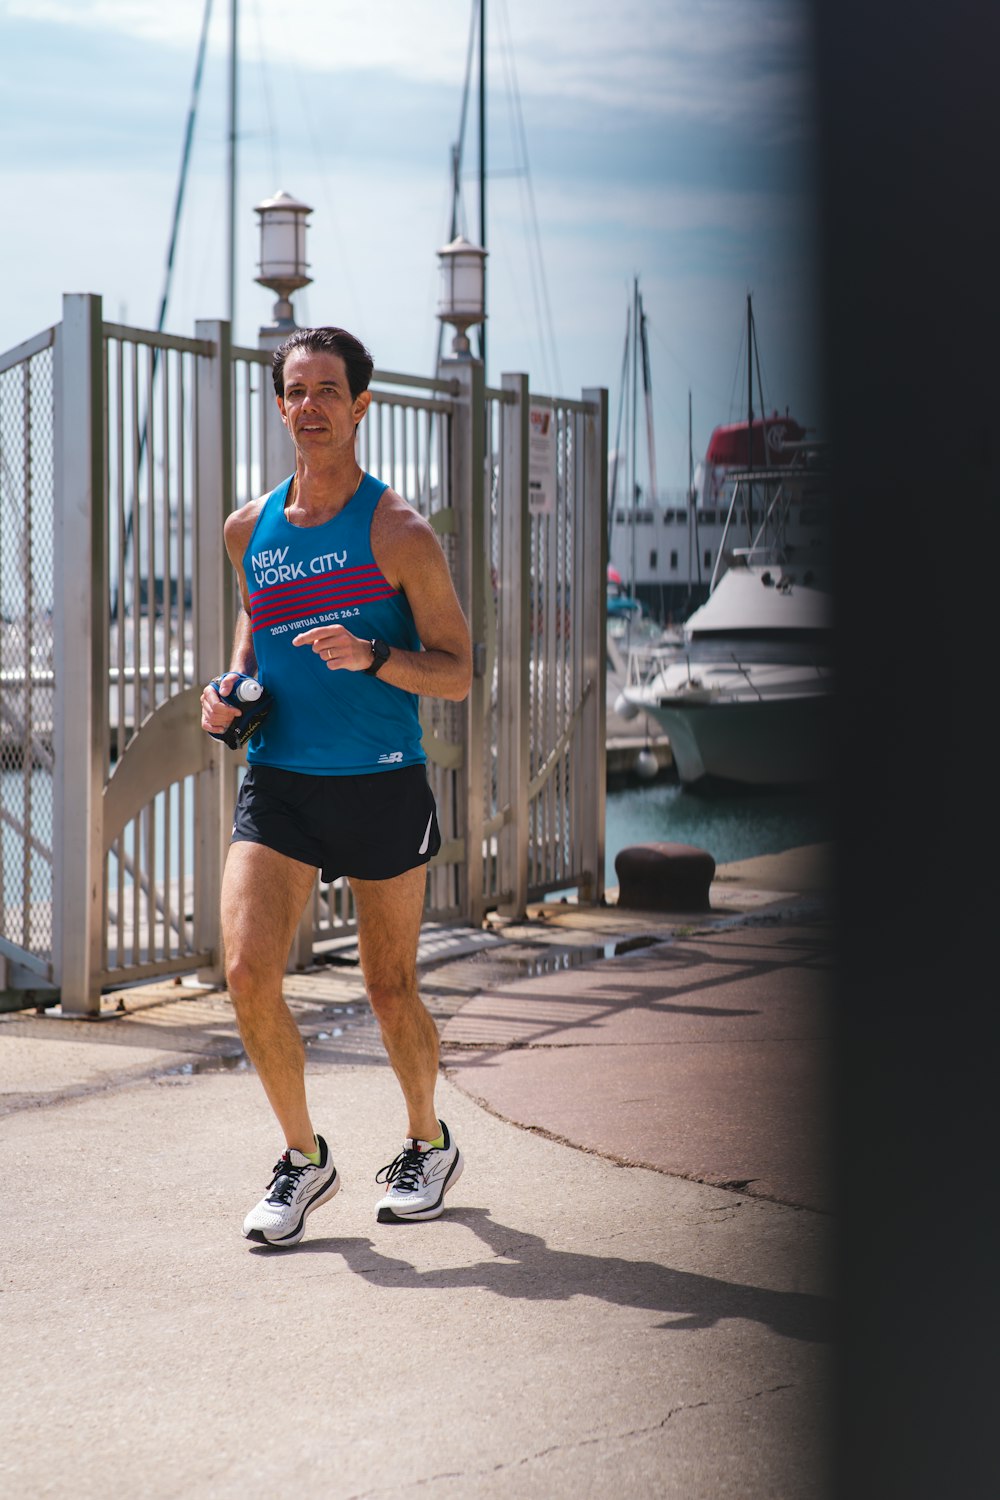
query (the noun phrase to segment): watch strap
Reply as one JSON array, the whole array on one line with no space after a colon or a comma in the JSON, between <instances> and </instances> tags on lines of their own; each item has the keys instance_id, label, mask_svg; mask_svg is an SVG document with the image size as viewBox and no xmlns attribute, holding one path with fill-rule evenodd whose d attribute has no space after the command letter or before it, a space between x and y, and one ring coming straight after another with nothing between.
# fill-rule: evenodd
<instances>
[{"instance_id":1,"label":"watch strap","mask_svg":"<svg viewBox=\"0 0 1000 1500\"><path fill-rule=\"evenodd\" d=\"M376 638L371 641L372 661L370 665L364 669L365 675L376 675L388 659L390 654L390 649L384 641Z\"/></svg>"}]
</instances>

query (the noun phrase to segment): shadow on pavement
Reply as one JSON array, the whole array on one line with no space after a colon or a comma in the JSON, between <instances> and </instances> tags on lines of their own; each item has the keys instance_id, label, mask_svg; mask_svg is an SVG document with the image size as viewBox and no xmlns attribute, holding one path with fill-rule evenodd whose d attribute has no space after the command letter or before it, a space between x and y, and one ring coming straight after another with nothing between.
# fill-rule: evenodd
<instances>
[{"instance_id":1,"label":"shadow on pavement","mask_svg":"<svg viewBox=\"0 0 1000 1500\"><path fill-rule=\"evenodd\" d=\"M833 1339L834 1304L829 1298L805 1293L779 1292L672 1269L651 1261L632 1261L616 1256L551 1250L540 1236L496 1222L485 1209L457 1208L448 1212L448 1222L467 1225L491 1251L492 1259L471 1264L422 1270L381 1250L367 1237L313 1239L284 1250L251 1247L250 1254L268 1258L300 1253L342 1255L350 1270L373 1284L408 1288L413 1290L479 1288L503 1297L540 1301L565 1301L577 1295L595 1297L618 1306L643 1308L674 1316L656 1327L676 1331L706 1329L726 1319L753 1320L783 1336L810 1342L829 1342ZM401 1239L423 1226L398 1226Z\"/></svg>"}]
</instances>

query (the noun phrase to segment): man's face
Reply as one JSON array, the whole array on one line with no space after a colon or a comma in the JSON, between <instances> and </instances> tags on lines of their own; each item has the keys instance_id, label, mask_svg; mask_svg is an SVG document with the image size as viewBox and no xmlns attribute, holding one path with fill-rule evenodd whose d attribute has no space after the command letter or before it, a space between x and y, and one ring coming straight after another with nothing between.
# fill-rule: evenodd
<instances>
[{"instance_id":1,"label":"man's face","mask_svg":"<svg viewBox=\"0 0 1000 1500\"><path fill-rule=\"evenodd\" d=\"M351 397L344 360L338 355L327 351L314 352L307 349L295 349L286 359L284 370L284 396L277 398L280 411L296 447L308 453L336 451L348 446L353 452L355 428L366 412L372 395L366 390L356 400Z\"/></svg>"}]
</instances>

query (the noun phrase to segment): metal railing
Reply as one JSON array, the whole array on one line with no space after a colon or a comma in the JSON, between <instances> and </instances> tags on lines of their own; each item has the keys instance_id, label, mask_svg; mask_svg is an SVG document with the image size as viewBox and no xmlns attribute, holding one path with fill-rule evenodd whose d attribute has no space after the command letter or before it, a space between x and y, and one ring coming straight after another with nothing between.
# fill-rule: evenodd
<instances>
[{"instance_id":1,"label":"metal railing","mask_svg":"<svg viewBox=\"0 0 1000 1500\"><path fill-rule=\"evenodd\" d=\"M191 969L220 974L219 892L241 762L199 730L198 695L229 657L237 595L221 535L226 515L291 472L293 451L274 413L268 350L235 348L224 322L200 322L190 339L103 322L99 297L67 296L60 325L0 359L0 871L0 992L58 992L66 1012L94 1012L101 989ZM452 359L434 380L376 370L371 405L359 437L359 462L408 498L438 533L472 629L477 671L466 703L421 700L421 722L443 838L428 883L428 914L477 924L491 906L522 913L528 900L570 886L595 900L602 888L604 801L604 582L606 567L606 392L589 391L578 402L532 397L526 375L505 376L502 388L486 390L478 363ZM316 946L353 930L349 884L318 882L289 960L307 964ZM541 504L533 489L531 412L548 414L552 474Z\"/></svg>"}]
</instances>

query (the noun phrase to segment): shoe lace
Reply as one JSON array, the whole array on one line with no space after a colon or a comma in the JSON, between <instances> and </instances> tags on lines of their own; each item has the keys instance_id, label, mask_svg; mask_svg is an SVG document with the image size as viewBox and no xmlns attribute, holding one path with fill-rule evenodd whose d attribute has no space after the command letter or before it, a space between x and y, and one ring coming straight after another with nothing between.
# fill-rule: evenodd
<instances>
[{"instance_id":1,"label":"shoe lace","mask_svg":"<svg viewBox=\"0 0 1000 1500\"><path fill-rule=\"evenodd\" d=\"M431 1152L413 1147L404 1147L403 1151L391 1162L382 1168L376 1175L376 1183L395 1184L395 1190L401 1192L416 1192L422 1184L427 1159Z\"/></svg>"},{"instance_id":2,"label":"shoe lace","mask_svg":"<svg viewBox=\"0 0 1000 1500\"><path fill-rule=\"evenodd\" d=\"M286 1206L290 1203L302 1175L307 1169L306 1165L298 1166L293 1163L284 1155L275 1166L267 1202L280 1203Z\"/></svg>"}]
</instances>

